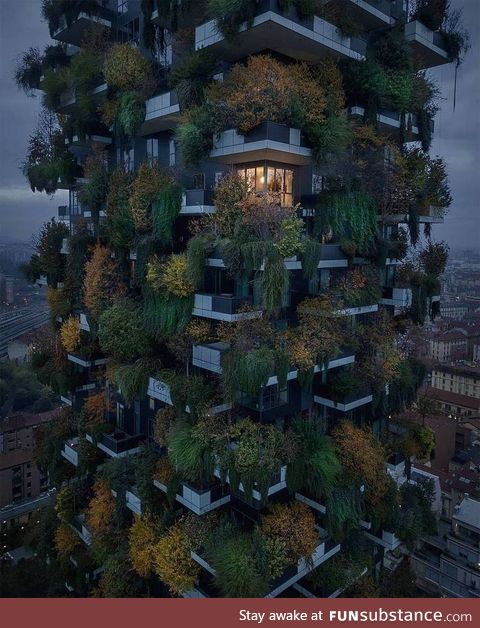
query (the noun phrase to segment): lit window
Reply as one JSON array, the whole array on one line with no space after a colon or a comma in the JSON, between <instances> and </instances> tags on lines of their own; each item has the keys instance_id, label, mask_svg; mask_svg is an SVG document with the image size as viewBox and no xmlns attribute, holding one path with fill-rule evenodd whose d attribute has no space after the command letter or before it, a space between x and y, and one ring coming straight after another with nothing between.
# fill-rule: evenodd
<instances>
[{"instance_id":1,"label":"lit window","mask_svg":"<svg viewBox=\"0 0 480 628\"><path fill-rule=\"evenodd\" d=\"M127 12L128 12L128 0L117 0L117 10L118 14L123 14Z\"/></svg>"}]
</instances>

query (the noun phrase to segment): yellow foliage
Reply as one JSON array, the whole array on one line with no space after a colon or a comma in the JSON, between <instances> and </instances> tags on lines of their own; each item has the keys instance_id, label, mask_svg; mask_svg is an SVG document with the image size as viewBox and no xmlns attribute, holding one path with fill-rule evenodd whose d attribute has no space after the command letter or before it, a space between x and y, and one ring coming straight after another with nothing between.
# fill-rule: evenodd
<instances>
[{"instance_id":1,"label":"yellow foliage","mask_svg":"<svg viewBox=\"0 0 480 628\"><path fill-rule=\"evenodd\" d=\"M60 559L66 559L69 555L73 553L75 549L81 545L81 541L79 537L68 524L61 523L55 533L55 549Z\"/></svg>"},{"instance_id":2,"label":"yellow foliage","mask_svg":"<svg viewBox=\"0 0 480 628\"><path fill-rule=\"evenodd\" d=\"M176 419L176 413L175 409L169 406L167 406L158 410L155 416L154 425L154 441L163 447L167 445L167 438L171 426ZM163 458L158 463L162 462Z\"/></svg>"},{"instance_id":3,"label":"yellow foliage","mask_svg":"<svg viewBox=\"0 0 480 628\"><path fill-rule=\"evenodd\" d=\"M163 289L175 296L182 297L187 297L195 292L195 286L188 276L188 268L187 259L185 254L173 254L163 263L156 256L149 261L147 267L147 280L154 289Z\"/></svg>"},{"instance_id":4,"label":"yellow foliage","mask_svg":"<svg viewBox=\"0 0 480 628\"><path fill-rule=\"evenodd\" d=\"M147 162L143 162L138 169L135 178L130 187L130 193L129 202L134 220L136 231L141 232L148 231L151 227L151 221L150 210L151 204L161 190L164 183L165 182L158 169L153 167Z\"/></svg>"},{"instance_id":5,"label":"yellow foliage","mask_svg":"<svg viewBox=\"0 0 480 628\"><path fill-rule=\"evenodd\" d=\"M186 334L191 340L195 344L206 342L209 340L211 340L214 333L211 325L209 321L203 320L196 318L197 319L192 319L185 329Z\"/></svg>"},{"instance_id":6,"label":"yellow foliage","mask_svg":"<svg viewBox=\"0 0 480 628\"><path fill-rule=\"evenodd\" d=\"M301 558L309 558L319 543L320 539L315 527L315 518L310 508L301 502L295 501L289 504L276 504L270 507L269 512L263 518L261 528L263 533L266 537L283 545L288 564L296 563Z\"/></svg>"},{"instance_id":7,"label":"yellow foliage","mask_svg":"<svg viewBox=\"0 0 480 628\"><path fill-rule=\"evenodd\" d=\"M173 478L175 472L173 467L168 457L163 457L158 460L156 467L155 474L155 479L161 483L167 486ZM157 435L155 435L156 442L160 442L157 439Z\"/></svg>"},{"instance_id":8,"label":"yellow foliage","mask_svg":"<svg viewBox=\"0 0 480 628\"><path fill-rule=\"evenodd\" d=\"M359 428L349 421L344 421L335 428L332 435L335 440L339 458L347 474L357 483L365 485L367 501L374 504L381 500L387 488L387 479L385 469L385 453L381 445L370 430Z\"/></svg>"},{"instance_id":9,"label":"yellow foliage","mask_svg":"<svg viewBox=\"0 0 480 628\"><path fill-rule=\"evenodd\" d=\"M85 401L83 408L85 413L88 426L97 425L104 422L106 413L112 409L111 404L104 391L100 391L100 392L90 395Z\"/></svg>"},{"instance_id":10,"label":"yellow foliage","mask_svg":"<svg viewBox=\"0 0 480 628\"><path fill-rule=\"evenodd\" d=\"M90 502L86 512L86 521L95 542L101 544L110 541L113 530L113 517L115 510L115 501L108 484L104 479L98 478L95 482L93 489L94 495Z\"/></svg>"},{"instance_id":11,"label":"yellow foliage","mask_svg":"<svg viewBox=\"0 0 480 628\"><path fill-rule=\"evenodd\" d=\"M148 578L154 569L156 536L153 522L149 514L136 518L129 531L129 553L133 568L141 578Z\"/></svg>"},{"instance_id":12,"label":"yellow foliage","mask_svg":"<svg viewBox=\"0 0 480 628\"><path fill-rule=\"evenodd\" d=\"M224 84L218 84L210 88L210 98L214 100L224 100L228 108L235 113L237 128L243 135L262 122L269 121L284 123L291 115L292 103L300 107L309 122L323 122L327 102L322 81L317 78L321 73L317 67L302 63L286 65L267 55L259 55L254 57L250 57L245 65L236 63ZM332 90L334 86L342 85L338 70L333 80L325 81L328 89ZM333 69L329 74L334 75Z\"/></svg>"},{"instance_id":13,"label":"yellow foliage","mask_svg":"<svg viewBox=\"0 0 480 628\"><path fill-rule=\"evenodd\" d=\"M85 266L84 291L84 297L85 305L94 316L98 317L102 311L112 304L115 298L122 296L125 292L125 286L120 282L118 266L112 256L109 248L97 244L94 248L92 256L87 262Z\"/></svg>"},{"instance_id":14,"label":"yellow foliage","mask_svg":"<svg viewBox=\"0 0 480 628\"><path fill-rule=\"evenodd\" d=\"M135 47L129 43L116 43L110 48L103 67L105 79L109 87L120 90L136 90L141 89L151 73L151 66L149 62L141 53L139 48Z\"/></svg>"},{"instance_id":15,"label":"yellow foliage","mask_svg":"<svg viewBox=\"0 0 480 628\"><path fill-rule=\"evenodd\" d=\"M195 584L200 571L200 566L191 558L189 538L179 523L175 523L159 541L155 547L155 569L157 573L162 580L168 587L171 593L179 596L183 593L193 588Z\"/></svg>"},{"instance_id":16,"label":"yellow foliage","mask_svg":"<svg viewBox=\"0 0 480 628\"><path fill-rule=\"evenodd\" d=\"M67 320L63 322L60 332L61 340L63 346L67 352L72 352L76 350L80 344L80 325L79 318L75 316L70 316Z\"/></svg>"}]
</instances>

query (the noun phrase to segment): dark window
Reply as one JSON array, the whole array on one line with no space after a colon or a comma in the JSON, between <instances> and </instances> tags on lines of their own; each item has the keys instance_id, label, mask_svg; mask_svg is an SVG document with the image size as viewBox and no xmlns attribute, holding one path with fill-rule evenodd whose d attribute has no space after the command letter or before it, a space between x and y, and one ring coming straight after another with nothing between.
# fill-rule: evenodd
<instances>
[{"instance_id":1,"label":"dark window","mask_svg":"<svg viewBox=\"0 0 480 628\"><path fill-rule=\"evenodd\" d=\"M198 173L193 176L193 189L205 189L205 177L204 173Z\"/></svg>"}]
</instances>

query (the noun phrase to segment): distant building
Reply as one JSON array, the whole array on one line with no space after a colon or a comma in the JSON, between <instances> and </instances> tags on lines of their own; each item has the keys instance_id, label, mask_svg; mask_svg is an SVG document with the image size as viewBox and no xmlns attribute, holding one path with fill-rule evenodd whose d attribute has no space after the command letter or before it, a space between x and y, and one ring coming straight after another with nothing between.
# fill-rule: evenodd
<instances>
[{"instance_id":1,"label":"distant building","mask_svg":"<svg viewBox=\"0 0 480 628\"><path fill-rule=\"evenodd\" d=\"M412 565L417 577L417 584L423 590L430 593L443 594L449 597L479 598L480 592L480 501L466 496L458 506L454 508L450 525L445 522L440 522L440 535L425 538L422 547L412 553Z\"/></svg>"},{"instance_id":2,"label":"distant building","mask_svg":"<svg viewBox=\"0 0 480 628\"><path fill-rule=\"evenodd\" d=\"M480 366L476 367L465 365L441 365L433 367L431 385L434 388L480 399Z\"/></svg>"},{"instance_id":3,"label":"distant building","mask_svg":"<svg viewBox=\"0 0 480 628\"><path fill-rule=\"evenodd\" d=\"M17 414L3 419L0 423L0 508L9 504L35 497L47 489L48 485L48 478L42 474L35 464L33 456L37 430L40 426L53 420L58 417L59 409L35 415L31 414Z\"/></svg>"},{"instance_id":4,"label":"distant building","mask_svg":"<svg viewBox=\"0 0 480 628\"><path fill-rule=\"evenodd\" d=\"M12 277L5 277L5 299L4 299L6 304L13 304L15 299L15 279Z\"/></svg>"},{"instance_id":5,"label":"distant building","mask_svg":"<svg viewBox=\"0 0 480 628\"><path fill-rule=\"evenodd\" d=\"M437 410L443 414L458 418L463 417L476 416L480 415L480 399L471 397L448 391L441 390L436 388L429 387L424 390L425 395L437 402Z\"/></svg>"},{"instance_id":6,"label":"distant building","mask_svg":"<svg viewBox=\"0 0 480 628\"><path fill-rule=\"evenodd\" d=\"M433 360L440 362L449 362L453 360L466 359L468 351L468 338L467 333L463 330L454 330L456 331L435 332L431 332L427 334L428 357Z\"/></svg>"}]
</instances>

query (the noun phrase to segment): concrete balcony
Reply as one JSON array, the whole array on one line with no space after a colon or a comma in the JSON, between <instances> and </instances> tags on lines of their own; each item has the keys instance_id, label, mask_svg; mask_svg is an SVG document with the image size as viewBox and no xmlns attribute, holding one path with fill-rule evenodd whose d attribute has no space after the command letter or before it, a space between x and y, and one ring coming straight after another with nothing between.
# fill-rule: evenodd
<instances>
[{"instance_id":1,"label":"concrete balcony","mask_svg":"<svg viewBox=\"0 0 480 628\"><path fill-rule=\"evenodd\" d=\"M214 204L214 195L213 190L194 189L192 190L186 190L183 194L180 215L197 215L210 214L216 211Z\"/></svg>"},{"instance_id":2,"label":"concrete balcony","mask_svg":"<svg viewBox=\"0 0 480 628\"><path fill-rule=\"evenodd\" d=\"M284 464L272 478L267 492L267 496L270 497L286 488L286 467ZM253 488L252 493L252 499L254 503L261 504L263 503L262 495L257 488ZM240 482L237 488L238 494L245 494L244 485ZM217 478L221 478L220 470L218 468L214 470L214 474ZM227 473L224 481L229 485L230 481L229 474ZM254 486L259 486L255 481Z\"/></svg>"},{"instance_id":3,"label":"concrete balcony","mask_svg":"<svg viewBox=\"0 0 480 628\"><path fill-rule=\"evenodd\" d=\"M70 115L78 112L78 104L75 91L74 89L69 89L63 93L60 99L60 103L57 108L57 112L64 115ZM92 90L92 95L96 103L101 103L105 99L107 92L107 84L105 83L99 85Z\"/></svg>"},{"instance_id":4,"label":"concrete balcony","mask_svg":"<svg viewBox=\"0 0 480 628\"><path fill-rule=\"evenodd\" d=\"M355 22L363 26L365 30L370 30L385 27L394 24L395 20L391 15L391 10L392 6L390 0L327 0L328 5L336 5L340 9L348 13Z\"/></svg>"},{"instance_id":5,"label":"concrete balcony","mask_svg":"<svg viewBox=\"0 0 480 628\"><path fill-rule=\"evenodd\" d=\"M394 533L384 530L383 530L377 534L373 534L366 531L364 532L365 536L375 543L384 547L387 551L392 551L399 547L402 543Z\"/></svg>"},{"instance_id":6,"label":"concrete balcony","mask_svg":"<svg viewBox=\"0 0 480 628\"><path fill-rule=\"evenodd\" d=\"M140 449L140 444L145 438L141 435L131 436L122 431L118 430L112 433L102 435L101 439L97 442L97 447L111 458L121 458L138 453ZM87 434L87 440L93 440Z\"/></svg>"},{"instance_id":7,"label":"concrete balcony","mask_svg":"<svg viewBox=\"0 0 480 628\"><path fill-rule=\"evenodd\" d=\"M85 313L80 313L79 316L80 325L80 329L84 331L89 332L91 331L90 322L89 324L88 315Z\"/></svg>"},{"instance_id":8,"label":"concrete balcony","mask_svg":"<svg viewBox=\"0 0 480 628\"><path fill-rule=\"evenodd\" d=\"M243 312L239 311L247 304L252 304L254 298L250 297L237 297L229 295L195 294L194 301L193 315L214 320L230 322L235 322L244 319L256 318L261 315L261 311Z\"/></svg>"},{"instance_id":9,"label":"concrete balcony","mask_svg":"<svg viewBox=\"0 0 480 628\"><path fill-rule=\"evenodd\" d=\"M209 487L202 489L193 486L184 482L180 485L179 490L176 495L176 500L185 507L200 516L218 508L230 502L231 497L229 489L225 485L215 481ZM168 489L166 485L155 479L153 482L155 486L166 494Z\"/></svg>"},{"instance_id":10,"label":"concrete balcony","mask_svg":"<svg viewBox=\"0 0 480 628\"><path fill-rule=\"evenodd\" d=\"M357 306L348 307L341 309L335 311L336 314L342 316L351 316L368 314L377 312L379 308L378 303L373 304L369 304Z\"/></svg>"},{"instance_id":11,"label":"concrete balcony","mask_svg":"<svg viewBox=\"0 0 480 628\"><path fill-rule=\"evenodd\" d=\"M293 585L312 571L335 555L340 549L340 545L333 542L326 530L317 526L320 539L319 543L313 552L311 556L306 559L302 558L297 561L294 565L287 567L282 575L270 583L269 591L265 597L270 598L278 597L280 594ZM215 577L218 573L199 553L191 551L191 556L205 571ZM199 598L210 597L209 593L197 587L195 589L184 594L184 597Z\"/></svg>"},{"instance_id":12,"label":"concrete balcony","mask_svg":"<svg viewBox=\"0 0 480 628\"><path fill-rule=\"evenodd\" d=\"M169 91L153 97L146 101L146 115L140 131L140 135L148 135L157 133L166 130L174 128L180 119L180 107L177 95L175 91Z\"/></svg>"},{"instance_id":13,"label":"concrete balcony","mask_svg":"<svg viewBox=\"0 0 480 628\"><path fill-rule=\"evenodd\" d=\"M90 531L86 525L86 521L85 514L81 513L81 514L75 516L70 526L77 534L84 543L88 546L92 544L92 536Z\"/></svg>"},{"instance_id":14,"label":"concrete balcony","mask_svg":"<svg viewBox=\"0 0 480 628\"><path fill-rule=\"evenodd\" d=\"M337 400L330 386L319 385L314 388L314 403L342 412L348 412L372 402L373 401L373 397L369 388L364 388L354 393L343 396Z\"/></svg>"},{"instance_id":15,"label":"concrete balcony","mask_svg":"<svg viewBox=\"0 0 480 628\"><path fill-rule=\"evenodd\" d=\"M310 61L317 61L324 57L332 57L336 59L365 59L366 49L366 42L356 37L344 37L334 25L317 16L307 19L300 19L293 6L287 11L282 11L279 6L277 0L262 0L259 4L256 16L251 24L243 23L240 27L237 36L232 40L226 40L214 19L195 28L195 50L208 48L214 55L230 61L235 61L263 50L271 50L295 59Z\"/></svg>"},{"instance_id":16,"label":"concrete balcony","mask_svg":"<svg viewBox=\"0 0 480 628\"><path fill-rule=\"evenodd\" d=\"M411 306L412 302L412 292L410 288L397 288L399 287L389 288L387 287L383 289L383 295L380 304L394 307L396 309L405 309Z\"/></svg>"},{"instance_id":17,"label":"concrete balcony","mask_svg":"<svg viewBox=\"0 0 480 628\"><path fill-rule=\"evenodd\" d=\"M112 144L112 137L103 131L96 132L98 133L86 134L83 138L77 135L73 135L71 139L69 138L65 138L65 144L70 147L81 148L89 148L93 144L98 144L108 146Z\"/></svg>"},{"instance_id":18,"label":"concrete balcony","mask_svg":"<svg viewBox=\"0 0 480 628\"><path fill-rule=\"evenodd\" d=\"M62 457L66 459L69 462L76 467L78 466L78 446L80 441L79 437L76 437L64 442L61 452Z\"/></svg>"},{"instance_id":19,"label":"concrete balcony","mask_svg":"<svg viewBox=\"0 0 480 628\"><path fill-rule=\"evenodd\" d=\"M264 122L244 136L237 133L235 129L228 130L214 137L214 147L210 154L210 159L226 164L234 164L255 161L276 161L291 165L306 165L311 163L312 152L305 142L299 129L290 128L286 125L270 122Z\"/></svg>"},{"instance_id":20,"label":"concrete balcony","mask_svg":"<svg viewBox=\"0 0 480 628\"><path fill-rule=\"evenodd\" d=\"M104 365L108 362L108 358L88 358L77 353L68 353L67 356L68 360L85 368L90 368Z\"/></svg>"},{"instance_id":21,"label":"concrete balcony","mask_svg":"<svg viewBox=\"0 0 480 628\"><path fill-rule=\"evenodd\" d=\"M419 209L419 222L422 224L428 223L433 224L444 224L445 209L439 207L429 206L429 207ZM408 223L409 221L408 213L399 213L397 214L387 214L378 217L378 220L386 223L397 224Z\"/></svg>"},{"instance_id":22,"label":"concrete balcony","mask_svg":"<svg viewBox=\"0 0 480 628\"><path fill-rule=\"evenodd\" d=\"M387 136L393 136L396 138L400 137L402 130L402 122L400 113L396 111L382 110L377 115L377 124L379 132ZM405 118L403 131L409 139L408 141L414 141L418 139L419 133L418 120L416 115L411 113L406 113ZM348 109L349 115L355 118L364 118L365 114L365 108L361 106L353 106ZM432 132L433 130L433 121L432 123Z\"/></svg>"},{"instance_id":23,"label":"concrete balcony","mask_svg":"<svg viewBox=\"0 0 480 628\"><path fill-rule=\"evenodd\" d=\"M230 344L223 342L193 345L193 356L192 363L193 365L218 374L222 374L222 355L230 349ZM337 368L351 364L355 361L355 356L353 352L349 350L345 350L342 354L329 361L327 369ZM291 369L287 375L287 380L289 381L298 378L298 369ZM278 377L273 373L267 382L267 386L278 384ZM325 365L316 365L314 368L315 374L325 369Z\"/></svg>"},{"instance_id":24,"label":"concrete balcony","mask_svg":"<svg viewBox=\"0 0 480 628\"><path fill-rule=\"evenodd\" d=\"M73 19L65 15L61 16L58 27L52 35L52 39L62 41L76 46L80 46L89 29L94 25L99 25L107 28L111 28L113 15L111 11L105 9L99 5L92 14L85 11L80 11Z\"/></svg>"},{"instance_id":25,"label":"concrete balcony","mask_svg":"<svg viewBox=\"0 0 480 628\"><path fill-rule=\"evenodd\" d=\"M138 494L136 487L126 490L125 497L125 501L126 507L130 510L135 514L141 516L143 512L142 502Z\"/></svg>"},{"instance_id":26,"label":"concrete balcony","mask_svg":"<svg viewBox=\"0 0 480 628\"><path fill-rule=\"evenodd\" d=\"M69 239L67 238L63 238L62 241L62 245L60 251L60 253L64 255L68 255L70 251L69 246Z\"/></svg>"},{"instance_id":27,"label":"concrete balcony","mask_svg":"<svg viewBox=\"0 0 480 628\"><path fill-rule=\"evenodd\" d=\"M430 68L451 62L446 51L443 36L439 33L433 31L417 20L405 24L405 37L410 46L414 56L418 68Z\"/></svg>"}]
</instances>

